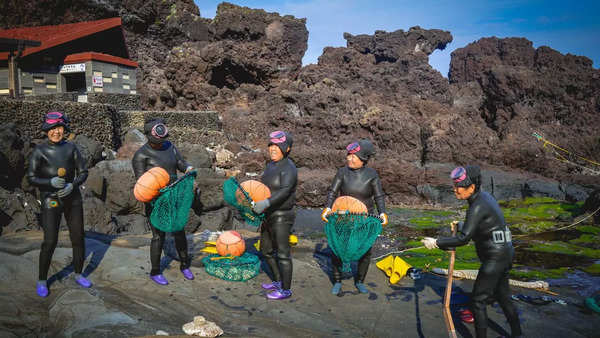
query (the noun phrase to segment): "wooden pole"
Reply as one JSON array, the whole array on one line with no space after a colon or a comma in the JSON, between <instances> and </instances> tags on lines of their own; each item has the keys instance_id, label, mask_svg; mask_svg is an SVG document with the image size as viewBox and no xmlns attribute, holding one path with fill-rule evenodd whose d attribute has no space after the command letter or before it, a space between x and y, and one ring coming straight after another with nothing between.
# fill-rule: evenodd
<instances>
[{"instance_id":1,"label":"wooden pole","mask_svg":"<svg viewBox=\"0 0 600 338\"><path fill-rule=\"evenodd\" d=\"M447 284L446 287L444 299L444 307L443 312L448 333L450 338L455 338L457 337L455 328L453 322L452 315L450 309L450 303L452 287L453 279L453 275L455 259L455 250L453 249L450 253L450 258L449 263ZM451 225L452 234L455 235L457 222L452 222Z\"/></svg>"}]
</instances>

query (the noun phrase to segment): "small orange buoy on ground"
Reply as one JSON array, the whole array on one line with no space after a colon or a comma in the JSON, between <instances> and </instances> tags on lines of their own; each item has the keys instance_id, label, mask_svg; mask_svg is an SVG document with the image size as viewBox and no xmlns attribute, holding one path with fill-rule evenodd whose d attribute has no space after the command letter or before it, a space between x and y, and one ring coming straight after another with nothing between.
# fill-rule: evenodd
<instances>
[{"instance_id":1,"label":"small orange buoy on ground","mask_svg":"<svg viewBox=\"0 0 600 338\"><path fill-rule=\"evenodd\" d=\"M236 256L240 256L244 254L245 250L245 242L241 235L236 231L226 231L218 237L216 243L217 253L222 256L228 256L226 255Z\"/></svg>"}]
</instances>

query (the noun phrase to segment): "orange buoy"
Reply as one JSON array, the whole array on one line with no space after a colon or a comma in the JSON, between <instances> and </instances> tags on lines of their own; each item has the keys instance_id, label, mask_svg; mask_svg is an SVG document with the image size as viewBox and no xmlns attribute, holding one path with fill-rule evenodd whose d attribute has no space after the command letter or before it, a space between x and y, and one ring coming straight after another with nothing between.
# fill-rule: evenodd
<instances>
[{"instance_id":1,"label":"orange buoy","mask_svg":"<svg viewBox=\"0 0 600 338\"><path fill-rule=\"evenodd\" d=\"M166 170L160 167L154 167L144 173L137 181L134 187L134 195L137 200L141 202L148 202L155 198L159 194L159 190L167 186L169 182L169 175Z\"/></svg>"},{"instance_id":2,"label":"orange buoy","mask_svg":"<svg viewBox=\"0 0 600 338\"><path fill-rule=\"evenodd\" d=\"M222 256L228 256L226 255L237 256L241 256L245 251L245 242L241 235L236 231L226 231L219 236L216 242L217 253Z\"/></svg>"},{"instance_id":3,"label":"orange buoy","mask_svg":"<svg viewBox=\"0 0 600 338\"><path fill-rule=\"evenodd\" d=\"M334 202L332 207L332 211L335 212L346 211L354 213L367 213L368 210L365 204L359 200L353 197L349 196L339 196Z\"/></svg>"},{"instance_id":4,"label":"orange buoy","mask_svg":"<svg viewBox=\"0 0 600 338\"><path fill-rule=\"evenodd\" d=\"M261 201L270 197L271 197L270 189L265 185L261 182L256 180L249 180L241 183L240 185L248 194L251 199L256 202ZM244 195L239 188L236 192L236 199L240 205L247 205L248 203Z\"/></svg>"}]
</instances>

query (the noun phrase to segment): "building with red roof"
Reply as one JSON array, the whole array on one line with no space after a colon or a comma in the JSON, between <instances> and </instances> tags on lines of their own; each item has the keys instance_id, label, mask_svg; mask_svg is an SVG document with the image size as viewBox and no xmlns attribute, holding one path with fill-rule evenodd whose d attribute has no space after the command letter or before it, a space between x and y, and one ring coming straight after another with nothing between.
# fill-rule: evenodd
<instances>
[{"instance_id":1,"label":"building with red roof","mask_svg":"<svg viewBox=\"0 0 600 338\"><path fill-rule=\"evenodd\" d=\"M17 81L18 95L37 95L72 92L85 93L97 93L136 94L136 74L137 62L130 59L124 37L120 17L100 20L51 26L27 27L4 30L0 30L0 38L39 41L40 45L22 49L17 53L0 50L0 94L9 94L9 62L16 62L14 77Z\"/></svg>"}]
</instances>

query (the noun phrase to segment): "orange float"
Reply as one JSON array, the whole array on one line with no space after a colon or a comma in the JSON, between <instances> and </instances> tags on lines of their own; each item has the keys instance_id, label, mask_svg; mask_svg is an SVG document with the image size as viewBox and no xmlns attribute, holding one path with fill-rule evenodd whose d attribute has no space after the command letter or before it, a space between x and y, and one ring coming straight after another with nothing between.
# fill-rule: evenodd
<instances>
[{"instance_id":1,"label":"orange float","mask_svg":"<svg viewBox=\"0 0 600 338\"><path fill-rule=\"evenodd\" d=\"M256 180L249 180L241 183L240 185L248 194L252 201L257 202L271 197L270 189L265 185L261 182ZM239 188L236 192L236 199L240 205L249 205L242 191Z\"/></svg>"},{"instance_id":2,"label":"orange float","mask_svg":"<svg viewBox=\"0 0 600 338\"><path fill-rule=\"evenodd\" d=\"M134 187L134 195L137 200L144 203L149 202L153 199L158 195L160 190L168 185L169 181L169 175L165 169L158 167L154 167L144 173L137 181Z\"/></svg>"},{"instance_id":3,"label":"orange float","mask_svg":"<svg viewBox=\"0 0 600 338\"><path fill-rule=\"evenodd\" d=\"M354 213L367 213L368 210L365 204L359 200L353 197L349 196L339 196L334 202L332 208L332 212L339 212L346 211Z\"/></svg>"},{"instance_id":4,"label":"orange float","mask_svg":"<svg viewBox=\"0 0 600 338\"><path fill-rule=\"evenodd\" d=\"M226 231L219 236L216 242L217 253L222 256L229 256L227 255L236 256L240 256L244 254L245 250L245 242L241 235L236 231Z\"/></svg>"}]
</instances>

